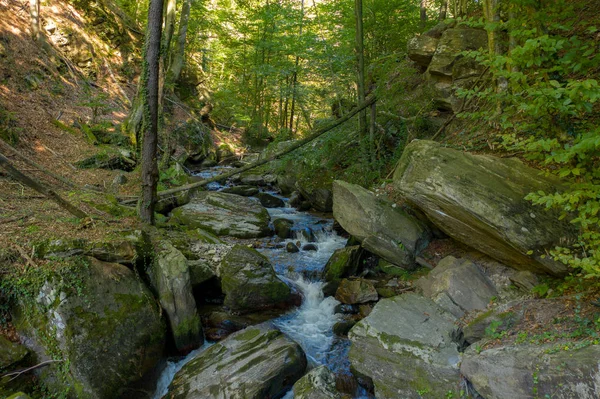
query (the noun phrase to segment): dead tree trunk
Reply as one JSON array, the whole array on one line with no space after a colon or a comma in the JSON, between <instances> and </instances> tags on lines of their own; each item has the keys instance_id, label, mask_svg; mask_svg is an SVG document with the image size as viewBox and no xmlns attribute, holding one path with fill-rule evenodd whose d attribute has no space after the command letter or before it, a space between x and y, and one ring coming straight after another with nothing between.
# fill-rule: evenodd
<instances>
[{"instance_id":1,"label":"dead tree trunk","mask_svg":"<svg viewBox=\"0 0 600 399\"><path fill-rule=\"evenodd\" d=\"M63 208L78 218L86 218L88 215L61 197L53 190L43 185L37 181L27 176L14 167L6 157L0 153L0 165L15 179L51 199Z\"/></svg>"}]
</instances>

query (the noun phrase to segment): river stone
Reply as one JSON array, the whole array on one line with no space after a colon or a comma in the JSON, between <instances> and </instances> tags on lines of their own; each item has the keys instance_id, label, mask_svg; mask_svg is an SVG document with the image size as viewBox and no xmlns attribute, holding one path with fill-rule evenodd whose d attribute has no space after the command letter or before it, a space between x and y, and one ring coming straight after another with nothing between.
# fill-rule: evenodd
<instances>
[{"instance_id":1,"label":"river stone","mask_svg":"<svg viewBox=\"0 0 600 399\"><path fill-rule=\"evenodd\" d=\"M452 77L452 69L455 62L458 58L462 57L459 53L462 51L483 49L487 49L488 43L487 34L485 30L460 27L445 30L442 35L429 65L428 72L433 75L438 75Z\"/></svg>"},{"instance_id":2,"label":"river stone","mask_svg":"<svg viewBox=\"0 0 600 399\"><path fill-rule=\"evenodd\" d=\"M466 259L459 259L449 256L442 259L438 264L427 276L422 278L417 282L417 286L422 289L424 295L432 299L443 308L458 317L462 317L466 312L485 309L492 298L497 295L496 289L492 283L483 273L478 266Z\"/></svg>"},{"instance_id":3,"label":"river stone","mask_svg":"<svg viewBox=\"0 0 600 399\"><path fill-rule=\"evenodd\" d=\"M289 287L277 277L272 266L267 258L255 250L241 245L236 245L225 257L221 264L220 272L222 289L225 294L225 305L235 311L246 312L273 307L285 303L289 299L291 292Z\"/></svg>"},{"instance_id":4,"label":"river stone","mask_svg":"<svg viewBox=\"0 0 600 399\"><path fill-rule=\"evenodd\" d=\"M182 353L186 353L196 348L203 343L203 337L201 324L192 290L192 283L187 260L183 254L167 241L161 241L156 248L156 256L149 273L152 285L158 295L159 302L166 313L177 350Z\"/></svg>"},{"instance_id":5,"label":"river stone","mask_svg":"<svg viewBox=\"0 0 600 399\"><path fill-rule=\"evenodd\" d=\"M325 366L321 366L312 370L294 384L293 389L295 399L341 399L342 397L340 393L336 391L336 379L334 374Z\"/></svg>"},{"instance_id":6,"label":"river stone","mask_svg":"<svg viewBox=\"0 0 600 399\"><path fill-rule=\"evenodd\" d=\"M13 366L19 363L25 359L29 352L25 346L16 343L12 343L2 336L0 336L0 371L8 369Z\"/></svg>"},{"instance_id":7,"label":"river stone","mask_svg":"<svg viewBox=\"0 0 600 399\"><path fill-rule=\"evenodd\" d=\"M15 320L15 325L25 345L36 352L39 361L49 360L50 352L68 361L64 363L52 364L40 370L40 377L51 391L63 392L66 384L74 389L73 395L82 399L99 399L120 397L129 384L140 378L143 374L153 368L162 356L165 339L165 327L151 293L129 268L119 264L102 262L92 258L86 258L87 265L70 272L82 286L77 290L61 286L58 279L45 282L34 301L22 302ZM69 373L64 374L60 371L66 364Z\"/></svg>"},{"instance_id":8,"label":"river stone","mask_svg":"<svg viewBox=\"0 0 600 399\"><path fill-rule=\"evenodd\" d=\"M251 199L236 195L217 192L202 192L188 204L173 210L172 221L193 228L202 228L218 236L230 236L238 238L256 238L270 235L269 223L270 218L266 209Z\"/></svg>"},{"instance_id":9,"label":"river stone","mask_svg":"<svg viewBox=\"0 0 600 399\"><path fill-rule=\"evenodd\" d=\"M296 187L303 197L309 201L311 206L316 210L322 212L332 212L333 208L333 195L331 190L324 188L316 188L312 189L304 186L297 181Z\"/></svg>"},{"instance_id":10,"label":"river stone","mask_svg":"<svg viewBox=\"0 0 600 399\"><path fill-rule=\"evenodd\" d=\"M471 383L477 392L487 399L526 399L534 397L560 399L597 399L600 391L600 346L594 345L579 349L564 350L565 344L503 346L485 350L478 353L472 346L465 351L460 371Z\"/></svg>"},{"instance_id":11,"label":"river stone","mask_svg":"<svg viewBox=\"0 0 600 399\"><path fill-rule=\"evenodd\" d=\"M543 176L539 170L532 169L515 159L470 154L444 147L433 141L415 140L406 147L394 174L394 187L408 201L423 211L431 221L449 236L488 255L513 268L563 276L567 271L567 266L552 259L547 253L557 245L570 245L574 230L567 221L559 221L557 214L533 205L523 198L529 193L538 191L551 192L559 191L558 180Z\"/></svg>"},{"instance_id":12,"label":"river stone","mask_svg":"<svg viewBox=\"0 0 600 399\"><path fill-rule=\"evenodd\" d=\"M267 208L278 208L285 207L285 204L283 200L275 196L268 193L262 192L261 192L256 195L262 205Z\"/></svg>"},{"instance_id":13,"label":"river stone","mask_svg":"<svg viewBox=\"0 0 600 399\"><path fill-rule=\"evenodd\" d=\"M255 186L247 185L240 185L238 186L234 186L223 189L221 192L224 193L234 194L246 197L254 196L254 195L258 194L259 190Z\"/></svg>"},{"instance_id":14,"label":"river stone","mask_svg":"<svg viewBox=\"0 0 600 399\"><path fill-rule=\"evenodd\" d=\"M276 235L281 238L284 239L290 238L292 234L292 229L294 222L291 220L283 218L278 218L273 221L273 224Z\"/></svg>"},{"instance_id":15,"label":"river stone","mask_svg":"<svg viewBox=\"0 0 600 399\"><path fill-rule=\"evenodd\" d=\"M429 244L430 234L426 226L415 218L409 215L390 201L386 199L378 197L373 193L357 185L338 180L333 183L334 202L333 209L334 217L345 230L361 242L364 248L394 264L407 269L413 269L415 265L414 258Z\"/></svg>"},{"instance_id":16,"label":"river stone","mask_svg":"<svg viewBox=\"0 0 600 399\"><path fill-rule=\"evenodd\" d=\"M457 382L459 378L459 353L456 345L451 338L455 331L456 318L429 299L412 293L408 293L378 302L369 316L357 323L349 332L349 337L352 343L349 356L352 368L361 374L371 378L375 386L375 396L380 399L420 399L423 392L427 392L428 398L445 398L450 390L458 397Z\"/></svg>"},{"instance_id":17,"label":"river stone","mask_svg":"<svg viewBox=\"0 0 600 399\"><path fill-rule=\"evenodd\" d=\"M310 243L303 245L302 248L303 251L318 251L318 247L316 244L312 243Z\"/></svg>"},{"instance_id":18,"label":"river stone","mask_svg":"<svg viewBox=\"0 0 600 399\"><path fill-rule=\"evenodd\" d=\"M190 276L190 280L192 287L196 287L205 282L216 276L215 270L211 266L208 262L202 259L196 260L188 260L188 267Z\"/></svg>"},{"instance_id":19,"label":"river stone","mask_svg":"<svg viewBox=\"0 0 600 399\"><path fill-rule=\"evenodd\" d=\"M288 195L295 191L296 190L295 186L296 182L297 181L295 177L291 175L278 175L277 178L276 182L277 186L283 195Z\"/></svg>"},{"instance_id":20,"label":"river stone","mask_svg":"<svg viewBox=\"0 0 600 399\"><path fill-rule=\"evenodd\" d=\"M373 284L367 280L361 279L342 279L334 297L342 303L349 304L359 304L378 300L378 294Z\"/></svg>"},{"instance_id":21,"label":"river stone","mask_svg":"<svg viewBox=\"0 0 600 399\"><path fill-rule=\"evenodd\" d=\"M240 180L242 184L247 185L256 186L260 186L265 185L265 181L262 175L256 175L250 174L252 175L248 175L242 176Z\"/></svg>"},{"instance_id":22,"label":"river stone","mask_svg":"<svg viewBox=\"0 0 600 399\"><path fill-rule=\"evenodd\" d=\"M288 242L286 245L286 251L290 253L296 253L300 251L300 250L297 245L291 242Z\"/></svg>"},{"instance_id":23,"label":"river stone","mask_svg":"<svg viewBox=\"0 0 600 399\"><path fill-rule=\"evenodd\" d=\"M324 268L322 275L325 281L337 287L343 278L352 276L356 274L358 270L360 257L362 252L359 245L358 245L337 249L330 258Z\"/></svg>"},{"instance_id":24,"label":"river stone","mask_svg":"<svg viewBox=\"0 0 600 399\"><path fill-rule=\"evenodd\" d=\"M169 388L168 399L259 399L279 397L295 383L303 374L307 364L306 357L299 345L287 338L279 331L264 324L239 331L202 352L184 366L175 376Z\"/></svg>"},{"instance_id":25,"label":"river stone","mask_svg":"<svg viewBox=\"0 0 600 399\"><path fill-rule=\"evenodd\" d=\"M419 65L423 67L427 67L431 61L433 56L436 51L438 45L439 39L431 37L427 35L421 35L414 37L408 41L408 57Z\"/></svg>"}]
</instances>

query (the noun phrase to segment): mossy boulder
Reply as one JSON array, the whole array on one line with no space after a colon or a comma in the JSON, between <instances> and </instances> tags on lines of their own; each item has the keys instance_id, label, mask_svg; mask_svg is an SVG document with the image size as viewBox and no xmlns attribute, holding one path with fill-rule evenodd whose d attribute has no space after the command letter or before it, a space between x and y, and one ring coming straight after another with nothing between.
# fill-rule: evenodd
<instances>
[{"instance_id":1,"label":"mossy boulder","mask_svg":"<svg viewBox=\"0 0 600 399\"><path fill-rule=\"evenodd\" d=\"M394 173L394 187L407 201L424 212L433 223L449 236L496 259L512 268L540 273L563 275L568 271L566 266L546 254L557 245L567 245L573 240L574 230L567 220L559 221L558 214L533 205L524 198L528 193L540 191L551 192L560 191L560 184L557 180L543 175L541 171L530 168L516 159L471 154L443 147L434 141L417 140L407 146Z\"/></svg>"},{"instance_id":2,"label":"mossy boulder","mask_svg":"<svg viewBox=\"0 0 600 399\"><path fill-rule=\"evenodd\" d=\"M349 337L352 343L349 356L352 368L360 374L370 377L374 383L376 397L380 399L393 399L397 398L416 399L426 398L437 399L447 397L447 392L452 392L458 397L459 366L460 356L456 345L451 338L455 333L457 319L451 314L445 311L427 298L410 293L379 301L368 316L355 325L349 332Z\"/></svg>"},{"instance_id":3,"label":"mossy boulder","mask_svg":"<svg viewBox=\"0 0 600 399\"><path fill-rule=\"evenodd\" d=\"M283 239L292 238L292 228L295 223L291 220L283 218L278 218L273 221L274 231L275 229L275 234L279 237Z\"/></svg>"},{"instance_id":4,"label":"mossy boulder","mask_svg":"<svg viewBox=\"0 0 600 399\"><path fill-rule=\"evenodd\" d=\"M187 155L180 155L180 160L185 160L186 163L195 165L199 164L208 159L212 159L217 160L216 147L209 131L205 126L193 120L190 120L180 124L171 132L171 136L175 138L180 148L178 151Z\"/></svg>"},{"instance_id":5,"label":"mossy boulder","mask_svg":"<svg viewBox=\"0 0 600 399\"><path fill-rule=\"evenodd\" d=\"M203 342L203 336L200 318L197 312L195 300L192 291L192 281L188 265L188 261L183 254L167 241L156 242L155 257L148 273L153 287L157 294L160 304L166 313L177 350L182 353L186 353L200 346Z\"/></svg>"},{"instance_id":6,"label":"mossy boulder","mask_svg":"<svg viewBox=\"0 0 600 399\"><path fill-rule=\"evenodd\" d=\"M330 284L328 284L329 289L335 290L343 278L349 277L354 275L358 272L360 258L362 253L361 247L358 245L348 247L337 249L332 255L325 266L322 275L323 279Z\"/></svg>"},{"instance_id":7,"label":"mossy boulder","mask_svg":"<svg viewBox=\"0 0 600 399\"><path fill-rule=\"evenodd\" d=\"M220 273L222 289L225 294L225 305L235 311L246 312L272 307L286 303L289 299L291 292L289 287L277 277L272 266L267 258L253 249L236 244L221 262Z\"/></svg>"},{"instance_id":8,"label":"mossy boulder","mask_svg":"<svg viewBox=\"0 0 600 399\"><path fill-rule=\"evenodd\" d=\"M328 213L333 211L333 194L330 188L322 187L313 187L305 181L297 181L296 186L297 190L301 193L303 197L307 199L315 210Z\"/></svg>"},{"instance_id":9,"label":"mossy boulder","mask_svg":"<svg viewBox=\"0 0 600 399\"><path fill-rule=\"evenodd\" d=\"M408 41L408 57L413 61L419 65L426 68L431 61L436 51L438 45L439 39L426 35L421 35L414 37Z\"/></svg>"},{"instance_id":10,"label":"mossy boulder","mask_svg":"<svg viewBox=\"0 0 600 399\"><path fill-rule=\"evenodd\" d=\"M22 345L8 341L5 337L0 336L0 371L7 370L23 361L27 356L29 352L26 347Z\"/></svg>"},{"instance_id":11,"label":"mossy boulder","mask_svg":"<svg viewBox=\"0 0 600 399\"><path fill-rule=\"evenodd\" d=\"M137 164L133 156L133 154L124 150L119 152L100 152L92 156L77 162L73 165L81 169L96 169L121 170L126 172L130 172L134 170Z\"/></svg>"},{"instance_id":12,"label":"mossy boulder","mask_svg":"<svg viewBox=\"0 0 600 399\"><path fill-rule=\"evenodd\" d=\"M265 208L251 199L237 195L217 192L202 192L188 204L173 210L171 221L192 228L202 228L218 236L230 236L240 238L254 238L268 236L271 232L269 227L270 217Z\"/></svg>"},{"instance_id":13,"label":"mossy boulder","mask_svg":"<svg viewBox=\"0 0 600 399\"><path fill-rule=\"evenodd\" d=\"M387 199L375 196L375 194L357 185L337 180L333 185L333 192L334 198L333 209L334 217L345 230L361 242L364 248L398 266L408 269L413 269L416 265L413 259L428 245L430 238L430 232L427 226Z\"/></svg>"},{"instance_id":14,"label":"mossy boulder","mask_svg":"<svg viewBox=\"0 0 600 399\"><path fill-rule=\"evenodd\" d=\"M457 28L447 29L443 32L436 49L429 64L428 73L441 76L452 77L453 66L457 60L463 57L459 52L469 50L487 49L488 43L487 34L485 30L462 27Z\"/></svg>"},{"instance_id":15,"label":"mossy boulder","mask_svg":"<svg viewBox=\"0 0 600 399\"><path fill-rule=\"evenodd\" d=\"M257 187L249 185L237 185L239 186L235 186L224 188L226 189L221 190L221 192L225 193L238 195L246 197L255 196L259 191Z\"/></svg>"},{"instance_id":16,"label":"mossy boulder","mask_svg":"<svg viewBox=\"0 0 600 399\"><path fill-rule=\"evenodd\" d=\"M343 279L336 291L335 298L342 303L347 304L357 304L375 301L378 301L378 294L374 286L370 281L363 279Z\"/></svg>"},{"instance_id":17,"label":"mossy boulder","mask_svg":"<svg viewBox=\"0 0 600 399\"><path fill-rule=\"evenodd\" d=\"M239 331L202 352L189 362L175 375L166 398L173 399L212 398L245 399L262 399L282 396L303 374L307 364L306 357L299 345L284 336L281 332L264 324Z\"/></svg>"},{"instance_id":18,"label":"mossy boulder","mask_svg":"<svg viewBox=\"0 0 600 399\"><path fill-rule=\"evenodd\" d=\"M274 208L283 207L285 206L285 202L281 199L275 196L268 193L262 192L261 192L256 195L262 205L267 208Z\"/></svg>"},{"instance_id":19,"label":"mossy boulder","mask_svg":"<svg viewBox=\"0 0 600 399\"><path fill-rule=\"evenodd\" d=\"M294 384L293 389L295 399L341 399L342 397L340 393L336 391L336 379L334 374L325 366L319 366L308 373Z\"/></svg>"},{"instance_id":20,"label":"mossy boulder","mask_svg":"<svg viewBox=\"0 0 600 399\"><path fill-rule=\"evenodd\" d=\"M555 343L540 345L523 345L503 346L485 350L478 353L472 346L465 351L461 367L461 372L479 394L487 399L502 399L507 398L522 399L536 397L565 399L569 398L586 399L594 399L598 397L598 378L600 374L600 346L594 345L578 349L569 343Z\"/></svg>"},{"instance_id":21,"label":"mossy boulder","mask_svg":"<svg viewBox=\"0 0 600 399\"><path fill-rule=\"evenodd\" d=\"M151 293L130 269L119 264L102 262L92 258L85 258L86 262L70 272L77 283L77 287L63 285L59 277L46 281L33 300L23 300L15 316L15 325L22 339L31 350L35 351L39 361L55 358L65 359L65 362L53 363L40 370L40 377L52 392L62 392L69 388L68 398L97 399L120 397L129 384L137 380L157 363L163 353L165 338L165 326Z\"/></svg>"}]
</instances>

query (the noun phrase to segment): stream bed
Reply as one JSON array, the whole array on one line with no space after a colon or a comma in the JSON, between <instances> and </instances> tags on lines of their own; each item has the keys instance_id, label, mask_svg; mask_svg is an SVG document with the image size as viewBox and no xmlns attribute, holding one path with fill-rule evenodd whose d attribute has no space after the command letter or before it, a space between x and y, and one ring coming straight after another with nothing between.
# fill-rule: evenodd
<instances>
[{"instance_id":1,"label":"stream bed","mask_svg":"<svg viewBox=\"0 0 600 399\"><path fill-rule=\"evenodd\" d=\"M316 214L301 212L289 207L287 199L272 191L265 191L284 200L286 207L268 209L272 221L278 218L284 218L294 221L293 232L294 237L283 241L273 236L259 240L265 245L256 249L270 260L279 278L302 294L302 304L283 315L269 321L277 328L300 345L306 354L309 370L323 364L338 376L347 376L351 381L350 365L348 360L349 340L335 335L333 331L334 324L342 319L335 311L340 302L333 297L325 297L322 290L325 283L320 279L321 273L334 251L345 246L348 239L339 236L334 230L331 215ZM208 342L182 359L169 360L159 378L153 399L159 399L164 396L173 377L186 363L212 344ZM317 246L317 250L292 253L286 251L285 246L289 241L301 248L309 242ZM206 170L196 174L204 179L224 172L223 168ZM217 191L232 186L232 182L222 183L211 183L207 189ZM357 398L373 398L358 385L353 396ZM282 398L289 399L294 397L291 390Z\"/></svg>"}]
</instances>

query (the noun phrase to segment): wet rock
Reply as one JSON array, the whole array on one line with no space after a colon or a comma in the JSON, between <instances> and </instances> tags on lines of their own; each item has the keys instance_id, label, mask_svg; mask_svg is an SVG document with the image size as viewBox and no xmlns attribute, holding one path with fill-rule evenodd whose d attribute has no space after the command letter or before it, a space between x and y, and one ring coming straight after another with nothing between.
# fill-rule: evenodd
<instances>
[{"instance_id":1,"label":"wet rock","mask_svg":"<svg viewBox=\"0 0 600 399\"><path fill-rule=\"evenodd\" d=\"M424 295L434 300L437 304L457 317L461 317L469 311L485 309L492 298L497 295L497 291L491 282L477 265L466 259L459 259L449 256L440 261L436 267L425 277L421 278L416 284L422 291Z\"/></svg>"},{"instance_id":2,"label":"wet rock","mask_svg":"<svg viewBox=\"0 0 600 399\"><path fill-rule=\"evenodd\" d=\"M277 236L283 239L286 239L291 237L292 228L294 223L293 221L288 219L282 218L278 218L273 221L274 229Z\"/></svg>"},{"instance_id":3,"label":"wet rock","mask_svg":"<svg viewBox=\"0 0 600 399\"><path fill-rule=\"evenodd\" d=\"M323 271L323 279L327 282L333 284L335 290L342 279L356 274L358 270L361 251L362 253L360 246L356 245L339 249L335 251L326 264Z\"/></svg>"},{"instance_id":4,"label":"wet rock","mask_svg":"<svg viewBox=\"0 0 600 399\"><path fill-rule=\"evenodd\" d=\"M303 212L308 211L311 209L312 205L310 201L302 201L298 207L297 206L297 210Z\"/></svg>"},{"instance_id":5,"label":"wet rock","mask_svg":"<svg viewBox=\"0 0 600 399\"><path fill-rule=\"evenodd\" d=\"M336 379L334 374L325 366L321 366L312 370L294 384L293 389L295 399L341 399L342 395L336 390Z\"/></svg>"},{"instance_id":6,"label":"wet rock","mask_svg":"<svg viewBox=\"0 0 600 399\"><path fill-rule=\"evenodd\" d=\"M356 323L356 321L352 320L344 320L346 321L341 321L334 324L333 329L334 334L341 337L347 336L350 330Z\"/></svg>"},{"instance_id":7,"label":"wet rock","mask_svg":"<svg viewBox=\"0 0 600 399\"><path fill-rule=\"evenodd\" d=\"M295 191L293 191L289 198L289 202L290 206L296 208L300 207L300 206L303 201L302 195L299 192Z\"/></svg>"},{"instance_id":8,"label":"wet rock","mask_svg":"<svg viewBox=\"0 0 600 399\"><path fill-rule=\"evenodd\" d=\"M305 244L302 248L303 251L318 251L318 249L317 245L310 243L309 244Z\"/></svg>"},{"instance_id":9,"label":"wet rock","mask_svg":"<svg viewBox=\"0 0 600 399\"><path fill-rule=\"evenodd\" d=\"M358 304L378 300L378 294L373 284L367 280L361 279L343 279L340 283L335 295L336 299L345 304Z\"/></svg>"},{"instance_id":10,"label":"wet rock","mask_svg":"<svg viewBox=\"0 0 600 399\"><path fill-rule=\"evenodd\" d=\"M202 192L188 204L173 210L171 222L194 228L202 228L219 236L230 236L240 238L254 238L268 236L271 232L269 228L270 216L265 208L248 198L236 195L217 192Z\"/></svg>"},{"instance_id":11,"label":"wet rock","mask_svg":"<svg viewBox=\"0 0 600 399\"><path fill-rule=\"evenodd\" d=\"M83 267L73 276L81 285L78 296L71 287L62 287L59 279L48 280L42 287L34 302L24 301L21 305L22 309L14 323L25 344L36 352L39 361L49 360L47 353L58 355L68 362L48 365L40 375L51 392L63 392L66 384L78 387L77 397L102 398L120 397L128 385L150 370L162 356L165 339L165 328L151 293L129 268L118 264L102 262L92 258L86 258L87 266ZM68 368L67 373L61 372L65 364Z\"/></svg>"},{"instance_id":12,"label":"wet rock","mask_svg":"<svg viewBox=\"0 0 600 399\"><path fill-rule=\"evenodd\" d=\"M430 233L425 225L398 207L390 201L377 196L373 193L359 186L341 181L335 181L333 185L334 197L333 213L335 218L347 232L359 240L364 248L373 253L400 267L412 270L415 266L414 259L429 243Z\"/></svg>"},{"instance_id":13,"label":"wet rock","mask_svg":"<svg viewBox=\"0 0 600 399\"><path fill-rule=\"evenodd\" d=\"M520 399L531 398L532 394L538 397L593 399L598 397L597 379L600 374L598 362L600 355L600 346L594 345L580 349L556 350L558 344L546 344L544 345L526 345L504 346L485 350L478 353L472 346L465 351L461 366L461 372L469 381L478 393L487 399L498 399L511 398Z\"/></svg>"},{"instance_id":14,"label":"wet rock","mask_svg":"<svg viewBox=\"0 0 600 399\"><path fill-rule=\"evenodd\" d=\"M293 243L292 242L288 242L286 245L286 251L290 253L296 253L300 251L298 247Z\"/></svg>"},{"instance_id":15,"label":"wet rock","mask_svg":"<svg viewBox=\"0 0 600 399\"><path fill-rule=\"evenodd\" d=\"M263 192L261 192L256 195L262 205L267 208L280 208L285 206L285 204L283 200L270 194Z\"/></svg>"},{"instance_id":16,"label":"wet rock","mask_svg":"<svg viewBox=\"0 0 600 399\"><path fill-rule=\"evenodd\" d=\"M240 180L242 184L246 185L257 186L261 186L265 185L265 181L262 175L246 175L242 176Z\"/></svg>"},{"instance_id":17,"label":"wet rock","mask_svg":"<svg viewBox=\"0 0 600 399\"><path fill-rule=\"evenodd\" d=\"M316 237L314 231L310 228L307 227L307 228L302 229L300 232L301 236L307 241L311 243L316 242Z\"/></svg>"},{"instance_id":18,"label":"wet rock","mask_svg":"<svg viewBox=\"0 0 600 399\"><path fill-rule=\"evenodd\" d=\"M319 188L311 189L297 182L296 187L303 197L308 200L311 206L315 209L320 212L332 212L333 206L333 195L330 189L323 188Z\"/></svg>"},{"instance_id":19,"label":"wet rock","mask_svg":"<svg viewBox=\"0 0 600 399\"><path fill-rule=\"evenodd\" d=\"M429 398L445 398L450 391L458 397L457 382L459 378L459 354L456 344L449 338L455 330L456 318L442 309L429 299L410 293L379 301L369 316L359 322L350 330L349 337L352 343L349 356L353 370L372 379L375 387L375 396L380 399L420 399L423 392L427 392Z\"/></svg>"},{"instance_id":20,"label":"wet rock","mask_svg":"<svg viewBox=\"0 0 600 399\"><path fill-rule=\"evenodd\" d=\"M247 185L237 185L239 186L234 186L223 189L221 192L225 193L238 195L247 197L254 196L260 191L255 186Z\"/></svg>"},{"instance_id":21,"label":"wet rock","mask_svg":"<svg viewBox=\"0 0 600 399\"><path fill-rule=\"evenodd\" d=\"M358 306L356 305L346 304L340 303L342 304L337 305L335 309L335 313L350 314L358 314L359 310Z\"/></svg>"},{"instance_id":22,"label":"wet rock","mask_svg":"<svg viewBox=\"0 0 600 399\"><path fill-rule=\"evenodd\" d=\"M192 291L192 283L187 260L182 253L175 248L167 241L162 241L156 244L156 257L148 272L153 288L157 292L159 301L166 313L177 350L182 353L186 353L200 346L203 342L202 328L199 316L196 310L196 303Z\"/></svg>"},{"instance_id":23,"label":"wet rock","mask_svg":"<svg viewBox=\"0 0 600 399\"><path fill-rule=\"evenodd\" d=\"M279 331L265 325L247 328L232 335L202 352L184 366L175 376L166 397L170 399L204 398L253 399L262 399L272 397L279 397L295 383L303 374L307 365L306 358L300 346L286 337Z\"/></svg>"},{"instance_id":24,"label":"wet rock","mask_svg":"<svg viewBox=\"0 0 600 399\"><path fill-rule=\"evenodd\" d=\"M548 250L558 245L567 246L574 236L573 226L566 221L559 221L557 214L532 204L523 198L530 192L556 192L560 187L560 182L554 178L542 176L539 171L528 167L518 160L481 155L475 155L443 147L434 141L417 140L407 146L394 173L394 187L407 201L423 211L431 221L451 237L516 269L558 275L567 273L567 266L546 255Z\"/></svg>"},{"instance_id":25,"label":"wet rock","mask_svg":"<svg viewBox=\"0 0 600 399\"><path fill-rule=\"evenodd\" d=\"M268 259L253 249L236 244L223 260L220 272L222 289L225 294L225 305L234 311L245 312L273 307L284 303L289 300L291 292L289 287L277 277Z\"/></svg>"}]
</instances>

